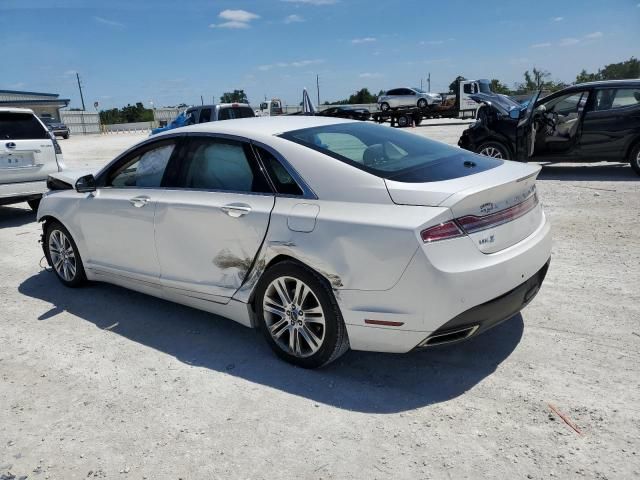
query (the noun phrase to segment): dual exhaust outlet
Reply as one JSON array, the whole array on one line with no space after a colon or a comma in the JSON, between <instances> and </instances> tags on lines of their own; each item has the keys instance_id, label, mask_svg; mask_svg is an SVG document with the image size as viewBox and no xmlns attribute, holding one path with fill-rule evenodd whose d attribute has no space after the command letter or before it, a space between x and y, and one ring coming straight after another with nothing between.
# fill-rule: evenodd
<instances>
[{"instance_id":1,"label":"dual exhaust outlet","mask_svg":"<svg viewBox=\"0 0 640 480\"><path fill-rule=\"evenodd\" d=\"M477 324L475 325L467 326L438 333L432 334L417 346L422 347L427 347L445 344L463 340L468 338L475 334L481 325Z\"/></svg>"}]
</instances>

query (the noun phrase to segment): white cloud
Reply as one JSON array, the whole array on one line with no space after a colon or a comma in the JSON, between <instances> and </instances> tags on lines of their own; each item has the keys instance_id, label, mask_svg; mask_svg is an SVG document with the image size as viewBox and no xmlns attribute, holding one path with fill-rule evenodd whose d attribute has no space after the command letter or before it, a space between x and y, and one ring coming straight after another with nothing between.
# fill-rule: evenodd
<instances>
[{"instance_id":1,"label":"white cloud","mask_svg":"<svg viewBox=\"0 0 640 480\"><path fill-rule=\"evenodd\" d=\"M290 62L279 62L272 64L268 64L257 66L258 70L263 71L267 71L271 70L275 68L288 68L293 67L297 68L311 65L323 63L325 61L321 59L314 59L312 60L301 60Z\"/></svg>"},{"instance_id":2,"label":"white cloud","mask_svg":"<svg viewBox=\"0 0 640 480\"><path fill-rule=\"evenodd\" d=\"M125 26L124 24L119 22L107 19L102 17L94 16L94 20L99 23L112 27L119 28L124 28Z\"/></svg>"},{"instance_id":3,"label":"white cloud","mask_svg":"<svg viewBox=\"0 0 640 480\"><path fill-rule=\"evenodd\" d=\"M599 31L595 31L597 32L593 32L586 35L585 36L586 39L597 39L602 37L603 35L603 33Z\"/></svg>"},{"instance_id":4,"label":"white cloud","mask_svg":"<svg viewBox=\"0 0 640 480\"><path fill-rule=\"evenodd\" d=\"M298 23L304 22L306 20L301 16L296 14L292 14L285 17L284 22L285 24Z\"/></svg>"},{"instance_id":5,"label":"white cloud","mask_svg":"<svg viewBox=\"0 0 640 480\"><path fill-rule=\"evenodd\" d=\"M539 43L531 45L530 48L544 48L551 47L552 45L551 43L547 42L542 42L544 43Z\"/></svg>"},{"instance_id":6,"label":"white cloud","mask_svg":"<svg viewBox=\"0 0 640 480\"><path fill-rule=\"evenodd\" d=\"M335 4L339 1L337 0L280 0L287 3L293 3L311 5L319 6L324 5L331 5Z\"/></svg>"},{"instance_id":7,"label":"white cloud","mask_svg":"<svg viewBox=\"0 0 640 480\"><path fill-rule=\"evenodd\" d=\"M559 45L562 46L570 46L578 44L580 41L579 39L575 38L565 38L561 40L560 39Z\"/></svg>"},{"instance_id":8,"label":"white cloud","mask_svg":"<svg viewBox=\"0 0 640 480\"><path fill-rule=\"evenodd\" d=\"M564 20L564 17L560 16L556 16L558 17L554 17L550 20L553 22L560 22Z\"/></svg>"},{"instance_id":9,"label":"white cloud","mask_svg":"<svg viewBox=\"0 0 640 480\"><path fill-rule=\"evenodd\" d=\"M384 76L380 73L374 73L367 72L359 74L359 78L378 78Z\"/></svg>"},{"instance_id":10,"label":"white cloud","mask_svg":"<svg viewBox=\"0 0 640 480\"><path fill-rule=\"evenodd\" d=\"M441 45L445 43L445 40L431 40L429 41L422 41L421 40L420 45Z\"/></svg>"},{"instance_id":11,"label":"white cloud","mask_svg":"<svg viewBox=\"0 0 640 480\"><path fill-rule=\"evenodd\" d=\"M209 27L213 28L246 29L250 27L250 22L261 17L259 15L243 10L232 10L228 9L220 12L218 16L221 19L227 21L217 24L210 24Z\"/></svg>"},{"instance_id":12,"label":"white cloud","mask_svg":"<svg viewBox=\"0 0 640 480\"><path fill-rule=\"evenodd\" d=\"M354 44L360 44L376 42L378 40L374 37L364 37L362 38L357 38L352 40L351 43Z\"/></svg>"}]
</instances>

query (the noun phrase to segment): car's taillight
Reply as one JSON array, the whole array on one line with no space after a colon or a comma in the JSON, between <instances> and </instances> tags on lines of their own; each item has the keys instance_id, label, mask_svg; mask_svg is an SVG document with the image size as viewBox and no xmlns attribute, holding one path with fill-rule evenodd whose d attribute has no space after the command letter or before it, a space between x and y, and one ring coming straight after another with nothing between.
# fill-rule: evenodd
<instances>
[{"instance_id":1,"label":"car's taillight","mask_svg":"<svg viewBox=\"0 0 640 480\"><path fill-rule=\"evenodd\" d=\"M456 221L466 233L473 233L495 227L514 220L526 214L538 205L537 193L526 200L509 208L484 216L477 216L471 215L458 218Z\"/></svg>"},{"instance_id":2,"label":"car's taillight","mask_svg":"<svg viewBox=\"0 0 640 480\"><path fill-rule=\"evenodd\" d=\"M421 232L421 238L426 243L455 238L496 227L514 220L526 214L535 208L539 202L536 193L526 200L518 204L503 210L490 214L482 216L469 215L457 218L426 229Z\"/></svg>"},{"instance_id":3,"label":"car's taillight","mask_svg":"<svg viewBox=\"0 0 640 480\"><path fill-rule=\"evenodd\" d=\"M464 236L464 233L453 220L426 229L421 232L421 237L424 242L427 243Z\"/></svg>"}]
</instances>

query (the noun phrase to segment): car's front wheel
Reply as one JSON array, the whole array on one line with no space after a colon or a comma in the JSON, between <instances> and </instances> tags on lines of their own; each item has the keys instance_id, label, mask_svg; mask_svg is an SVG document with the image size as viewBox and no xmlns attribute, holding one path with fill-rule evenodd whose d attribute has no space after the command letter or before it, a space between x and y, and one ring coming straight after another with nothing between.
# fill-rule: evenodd
<instances>
[{"instance_id":1,"label":"car's front wheel","mask_svg":"<svg viewBox=\"0 0 640 480\"><path fill-rule=\"evenodd\" d=\"M634 170L636 174L640 175L640 143L637 143L639 144L635 146L636 147L632 149L630 157L630 164L633 170Z\"/></svg>"},{"instance_id":2,"label":"car's front wheel","mask_svg":"<svg viewBox=\"0 0 640 480\"><path fill-rule=\"evenodd\" d=\"M275 265L266 271L262 278L257 291L255 304L257 317L265 338L275 353L281 358L296 365L306 368L317 368L332 362L348 350L349 344L345 324L332 291L326 280L314 272L292 261L285 261Z\"/></svg>"},{"instance_id":3,"label":"car's front wheel","mask_svg":"<svg viewBox=\"0 0 640 480\"><path fill-rule=\"evenodd\" d=\"M476 153L486 156L499 159L503 159L507 160L511 158L506 147L500 143L496 142L485 142L476 149Z\"/></svg>"},{"instance_id":4,"label":"car's front wheel","mask_svg":"<svg viewBox=\"0 0 640 480\"><path fill-rule=\"evenodd\" d=\"M77 247L72 237L68 231L63 225L56 221L46 223L44 239L45 254L49 263L60 281L65 285L69 287L77 287L86 282L86 277L82 261Z\"/></svg>"}]
</instances>

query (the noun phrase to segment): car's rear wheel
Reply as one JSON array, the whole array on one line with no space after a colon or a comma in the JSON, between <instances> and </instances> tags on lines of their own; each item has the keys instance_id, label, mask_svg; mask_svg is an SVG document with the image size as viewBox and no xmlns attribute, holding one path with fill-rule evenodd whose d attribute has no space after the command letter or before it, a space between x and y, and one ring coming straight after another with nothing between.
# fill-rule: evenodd
<instances>
[{"instance_id":1,"label":"car's rear wheel","mask_svg":"<svg viewBox=\"0 0 640 480\"><path fill-rule=\"evenodd\" d=\"M381 111L386 111L390 110L390 105L388 103L384 102L380 104L380 107Z\"/></svg>"},{"instance_id":2,"label":"car's rear wheel","mask_svg":"<svg viewBox=\"0 0 640 480\"><path fill-rule=\"evenodd\" d=\"M510 159L509 153L506 147L502 144L498 142L485 142L476 149L476 153L486 156L499 159Z\"/></svg>"},{"instance_id":3,"label":"car's rear wheel","mask_svg":"<svg viewBox=\"0 0 640 480\"><path fill-rule=\"evenodd\" d=\"M28 200L27 202L30 208L35 212L37 212L39 205L41 201L41 198L37 198L37 199Z\"/></svg>"},{"instance_id":4,"label":"car's rear wheel","mask_svg":"<svg viewBox=\"0 0 640 480\"><path fill-rule=\"evenodd\" d=\"M262 278L256 294L256 312L260 326L269 345L279 357L293 364L306 368L317 368L332 362L348 350L349 344L345 325L332 291L325 279L297 263L290 261L285 261L275 265L266 271Z\"/></svg>"},{"instance_id":5,"label":"car's rear wheel","mask_svg":"<svg viewBox=\"0 0 640 480\"><path fill-rule=\"evenodd\" d=\"M640 175L640 142L632 149L630 157L630 164L632 168L636 174Z\"/></svg>"},{"instance_id":6,"label":"car's rear wheel","mask_svg":"<svg viewBox=\"0 0 640 480\"><path fill-rule=\"evenodd\" d=\"M398 126L402 128L406 127L410 124L410 120L409 116L405 115L402 115L397 118L397 122Z\"/></svg>"},{"instance_id":7,"label":"car's rear wheel","mask_svg":"<svg viewBox=\"0 0 640 480\"><path fill-rule=\"evenodd\" d=\"M69 287L77 287L86 282L86 277L82 261L76 245L72 237L68 231L63 225L56 221L52 221L46 225L44 242L45 250L45 254L49 263L60 281L65 285Z\"/></svg>"},{"instance_id":8,"label":"car's rear wheel","mask_svg":"<svg viewBox=\"0 0 640 480\"><path fill-rule=\"evenodd\" d=\"M425 99L421 99L417 101L417 106L422 109L426 108L428 105L427 101Z\"/></svg>"}]
</instances>

